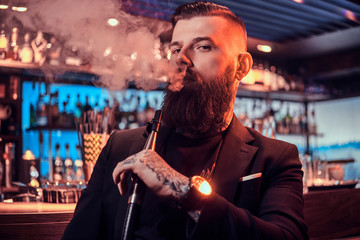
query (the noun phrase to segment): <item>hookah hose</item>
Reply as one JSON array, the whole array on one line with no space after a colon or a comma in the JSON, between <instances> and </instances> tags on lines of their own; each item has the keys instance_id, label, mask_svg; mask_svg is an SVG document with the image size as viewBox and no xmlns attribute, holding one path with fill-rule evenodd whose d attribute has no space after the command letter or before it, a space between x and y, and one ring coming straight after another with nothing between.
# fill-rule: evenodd
<instances>
[{"instance_id":1,"label":"hookah hose","mask_svg":"<svg viewBox=\"0 0 360 240\"><path fill-rule=\"evenodd\" d=\"M142 181L137 175L133 174L133 180L128 202L128 206L126 215L123 227L121 239L124 240L130 240L132 236L134 223L141 204L142 198L145 191L146 186ZM151 131L144 146L143 150L150 149L155 151L155 147L156 143L157 135L160 125L162 114L162 110L156 110L154 117L151 122Z\"/></svg>"}]
</instances>

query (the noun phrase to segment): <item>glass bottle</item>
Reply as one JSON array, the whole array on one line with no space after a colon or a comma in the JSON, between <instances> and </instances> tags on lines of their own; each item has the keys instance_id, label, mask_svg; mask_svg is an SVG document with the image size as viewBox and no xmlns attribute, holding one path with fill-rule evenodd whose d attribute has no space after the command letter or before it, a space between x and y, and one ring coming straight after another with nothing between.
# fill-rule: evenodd
<instances>
[{"instance_id":1,"label":"glass bottle","mask_svg":"<svg viewBox=\"0 0 360 240\"><path fill-rule=\"evenodd\" d=\"M84 113L85 113L90 110L92 110L92 108L90 104L89 103L89 97L90 96L86 95L86 101L84 107L83 105L83 109Z\"/></svg>"},{"instance_id":2,"label":"glass bottle","mask_svg":"<svg viewBox=\"0 0 360 240\"><path fill-rule=\"evenodd\" d=\"M73 163L73 161L70 155L70 148L68 142L65 146L66 152L66 157L64 162L65 168L65 174L64 179L68 182L72 182L74 178Z\"/></svg>"},{"instance_id":3,"label":"glass bottle","mask_svg":"<svg viewBox=\"0 0 360 240\"><path fill-rule=\"evenodd\" d=\"M12 33L11 37L10 46L9 57L13 59L14 60L18 60L19 56L18 55L19 48L18 41L18 28L14 27L13 29L12 27Z\"/></svg>"},{"instance_id":4,"label":"glass bottle","mask_svg":"<svg viewBox=\"0 0 360 240\"><path fill-rule=\"evenodd\" d=\"M82 104L80 100L80 94L77 94L77 99L74 113L75 115L75 117L80 118L82 115L82 111L83 109Z\"/></svg>"},{"instance_id":5,"label":"glass bottle","mask_svg":"<svg viewBox=\"0 0 360 240\"><path fill-rule=\"evenodd\" d=\"M44 100L44 96L41 94L39 94L39 99L37 103L36 120L36 125L39 126L44 126L48 125L48 121L47 110L46 102Z\"/></svg>"},{"instance_id":6,"label":"glass bottle","mask_svg":"<svg viewBox=\"0 0 360 240\"><path fill-rule=\"evenodd\" d=\"M40 66L45 62L46 58L45 54L47 43L48 42L44 39L43 34L40 30L39 32L38 30L36 38L31 41L31 46L33 50L34 54L34 62L40 65Z\"/></svg>"},{"instance_id":7,"label":"glass bottle","mask_svg":"<svg viewBox=\"0 0 360 240\"><path fill-rule=\"evenodd\" d=\"M55 127L58 123L59 117L59 94L58 90L50 94L50 107L49 105L50 113L50 118L51 116L50 122L51 122L50 124L54 126L55 124Z\"/></svg>"},{"instance_id":8,"label":"glass bottle","mask_svg":"<svg viewBox=\"0 0 360 240\"><path fill-rule=\"evenodd\" d=\"M8 37L6 35L5 29L5 25L3 24L1 25L0 34L0 59L5 59L7 54L8 48Z\"/></svg>"},{"instance_id":9,"label":"glass bottle","mask_svg":"<svg viewBox=\"0 0 360 240\"><path fill-rule=\"evenodd\" d=\"M9 95L11 99L16 100L18 99L18 89L19 83L20 81L18 76L12 75L11 77L10 75L9 84Z\"/></svg>"},{"instance_id":10,"label":"glass bottle","mask_svg":"<svg viewBox=\"0 0 360 240\"><path fill-rule=\"evenodd\" d=\"M59 182L63 180L63 162L61 158L60 151L60 144L56 144L55 146L56 154L54 160L54 180L55 182Z\"/></svg>"},{"instance_id":11,"label":"glass bottle","mask_svg":"<svg viewBox=\"0 0 360 240\"><path fill-rule=\"evenodd\" d=\"M81 186L84 182L85 177L84 179L83 163L81 155L81 148L78 144L76 147L77 153L77 158L74 162L75 168L75 181L80 184Z\"/></svg>"},{"instance_id":12,"label":"glass bottle","mask_svg":"<svg viewBox=\"0 0 360 240\"><path fill-rule=\"evenodd\" d=\"M19 57L22 63L30 63L34 60L33 59L34 54L29 42L30 42L30 34L28 33L27 32L24 36L24 43L19 53Z\"/></svg>"},{"instance_id":13,"label":"glass bottle","mask_svg":"<svg viewBox=\"0 0 360 240\"><path fill-rule=\"evenodd\" d=\"M48 62L50 65L54 65L56 66L60 65L60 58L62 47L61 45L53 35L50 39L50 41L47 45L47 54Z\"/></svg>"},{"instance_id":14,"label":"glass bottle","mask_svg":"<svg viewBox=\"0 0 360 240\"><path fill-rule=\"evenodd\" d=\"M291 129L292 117L290 114L289 105L287 108L287 112L284 119L284 132L285 134L289 134L291 133Z\"/></svg>"},{"instance_id":15,"label":"glass bottle","mask_svg":"<svg viewBox=\"0 0 360 240\"><path fill-rule=\"evenodd\" d=\"M30 104L30 127L35 127L36 125L36 114L34 105L31 103Z\"/></svg>"}]
</instances>

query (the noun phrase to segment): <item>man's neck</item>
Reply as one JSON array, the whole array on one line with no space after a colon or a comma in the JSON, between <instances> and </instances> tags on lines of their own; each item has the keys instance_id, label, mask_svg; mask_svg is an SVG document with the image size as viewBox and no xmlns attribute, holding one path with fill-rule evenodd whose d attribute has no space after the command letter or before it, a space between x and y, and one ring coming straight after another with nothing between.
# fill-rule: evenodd
<instances>
[{"instance_id":1,"label":"man's neck","mask_svg":"<svg viewBox=\"0 0 360 240\"><path fill-rule=\"evenodd\" d=\"M224 117L224 120L221 125L213 127L212 126L208 126L200 131L197 132L189 131L179 128L176 128L176 132L181 134L187 137L191 138L195 138L203 136L211 135L217 133L222 132L226 130L230 124L234 115L232 110L228 112L227 112Z\"/></svg>"}]
</instances>

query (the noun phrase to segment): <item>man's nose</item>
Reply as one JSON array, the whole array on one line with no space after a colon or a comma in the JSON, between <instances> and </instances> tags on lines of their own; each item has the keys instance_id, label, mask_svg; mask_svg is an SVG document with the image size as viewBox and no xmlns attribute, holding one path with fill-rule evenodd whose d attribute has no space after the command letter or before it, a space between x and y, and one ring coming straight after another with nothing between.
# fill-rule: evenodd
<instances>
[{"instance_id":1,"label":"man's nose","mask_svg":"<svg viewBox=\"0 0 360 240\"><path fill-rule=\"evenodd\" d=\"M187 66L187 67L191 66L192 63L189 56L183 52L180 52L177 57L176 62L179 66Z\"/></svg>"}]
</instances>

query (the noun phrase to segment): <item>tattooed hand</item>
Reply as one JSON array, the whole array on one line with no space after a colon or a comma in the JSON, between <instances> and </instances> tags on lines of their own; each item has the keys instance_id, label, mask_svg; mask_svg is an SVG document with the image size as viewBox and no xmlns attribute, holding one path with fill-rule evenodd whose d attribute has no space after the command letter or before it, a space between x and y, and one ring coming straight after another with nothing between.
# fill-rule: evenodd
<instances>
[{"instance_id":1,"label":"tattooed hand","mask_svg":"<svg viewBox=\"0 0 360 240\"><path fill-rule=\"evenodd\" d=\"M177 202L188 190L189 178L181 174L170 167L155 151L149 150L144 150L129 157L123 161L118 163L113 172L113 180L118 186L121 195L125 194L127 190L127 177L129 173L133 172L145 183L148 188L161 198L173 199Z\"/></svg>"}]
</instances>

